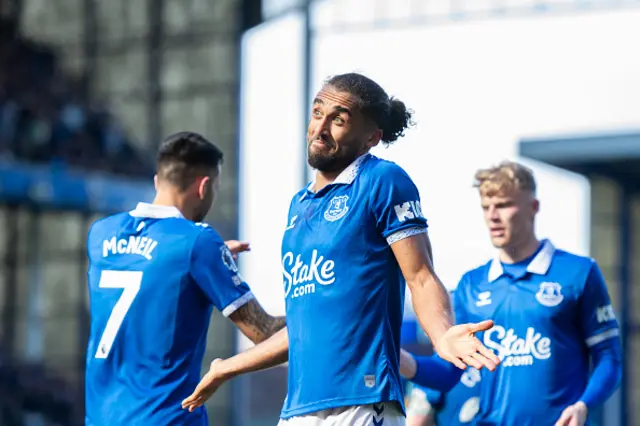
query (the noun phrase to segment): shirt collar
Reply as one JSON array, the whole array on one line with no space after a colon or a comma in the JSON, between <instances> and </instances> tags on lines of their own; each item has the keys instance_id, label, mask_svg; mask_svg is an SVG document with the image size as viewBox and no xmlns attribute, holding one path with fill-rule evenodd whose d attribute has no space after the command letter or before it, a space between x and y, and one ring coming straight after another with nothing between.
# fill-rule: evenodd
<instances>
[{"instance_id":1,"label":"shirt collar","mask_svg":"<svg viewBox=\"0 0 640 426\"><path fill-rule=\"evenodd\" d=\"M543 240L543 246L534 258L528 263L526 270L528 272L540 275L545 275L548 271L551 264L555 248L549 240ZM488 274L488 279L490 283L501 277L504 272L500 259L496 256L491 262Z\"/></svg>"},{"instance_id":2,"label":"shirt collar","mask_svg":"<svg viewBox=\"0 0 640 426\"><path fill-rule=\"evenodd\" d=\"M129 212L130 215L134 217L139 217L159 219L170 218L185 218L182 214L176 207L172 206L155 205L148 203L141 202L137 204L135 209Z\"/></svg>"},{"instance_id":3,"label":"shirt collar","mask_svg":"<svg viewBox=\"0 0 640 426\"><path fill-rule=\"evenodd\" d=\"M356 159L339 174L338 177L329 185L345 184L349 185L353 183L353 182L357 176L362 165L368 158L372 156L370 153L365 153ZM315 178L306 189L312 193L315 185Z\"/></svg>"}]
</instances>

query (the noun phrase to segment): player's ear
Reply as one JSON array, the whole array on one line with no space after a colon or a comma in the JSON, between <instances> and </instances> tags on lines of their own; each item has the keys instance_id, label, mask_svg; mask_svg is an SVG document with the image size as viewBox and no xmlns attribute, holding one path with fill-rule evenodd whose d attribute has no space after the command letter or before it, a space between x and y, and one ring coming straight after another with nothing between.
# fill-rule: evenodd
<instances>
[{"instance_id":1,"label":"player's ear","mask_svg":"<svg viewBox=\"0 0 640 426\"><path fill-rule=\"evenodd\" d=\"M370 135L370 136L367 142L367 146L369 149L374 147L378 145L382 137L382 130L378 128L376 128Z\"/></svg>"},{"instance_id":2,"label":"player's ear","mask_svg":"<svg viewBox=\"0 0 640 426\"><path fill-rule=\"evenodd\" d=\"M158 178L157 174L155 175L154 176L154 186L157 191L158 188Z\"/></svg>"},{"instance_id":3,"label":"player's ear","mask_svg":"<svg viewBox=\"0 0 640 426\"><path fill-rule=\"evenodd\" d=\"M200 180L198 186L198 194L200 199L205 199L211 190L210 186L211 180L212 179L208 176L203 176Z\"/></svg>"},{"instance_id":4,"label":"player's ear","mask_svg":"<svg viewBox=\"0 0 640 426\"><path fill-rule=\"evenodd\" d=\"M534 214L537 214L539 211L540 207L540 203L538 199L536 198L535 197L532 201L532 210Z\"/></svg>"}]
</instances>

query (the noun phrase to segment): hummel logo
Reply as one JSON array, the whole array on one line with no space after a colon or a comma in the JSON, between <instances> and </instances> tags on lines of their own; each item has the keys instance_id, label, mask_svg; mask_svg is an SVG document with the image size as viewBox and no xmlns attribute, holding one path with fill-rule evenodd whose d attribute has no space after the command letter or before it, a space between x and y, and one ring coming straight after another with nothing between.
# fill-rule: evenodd
<instances>
[{"instance_id":1,"label":"hummel logo","mask_svg":"<svg viewBox=\"0 0 640 426\"><path fill-rule=\"evenodd\" d=\"M383 412L385 407L383 402L379 404L373 404L373 407L375 414L372 418L373 426L383 426L384 421L384 417L382 417ZM380 417L376 419L376 415Z\"/></svg>"},{"instance_id":2,"label":"hummel logo","mask_svg":"<svg viewBox=\"0 0 640 426\"><path fill-rule=\"evenodd\" d=\"M288 225L285 230L289 230L295 227L295 223L298 216L296 215L290 219L289 225Z\"/></svg>"},{"instance_id":3,"label":"hummel logo","mask_svg":"<svg viewBox=\"0 0 640 426\"><path fill-rule=\"evenodd\" d=\"M373 404L373 408L375 412L378 416L382 414L384 410L384 404Z\"/></svg>"},{"instance_id":4,"label":"hummel logo","mask_svg":"<svg viewBox=\"0 0 640 426\"><path fill-rule=\"evenodd\" d=\"M490 291L486 291L478 294L478 299L476 302L476 306L480 307L489 305L492 303L491 298L491 293Z\"/></svg>"}]
</instances>

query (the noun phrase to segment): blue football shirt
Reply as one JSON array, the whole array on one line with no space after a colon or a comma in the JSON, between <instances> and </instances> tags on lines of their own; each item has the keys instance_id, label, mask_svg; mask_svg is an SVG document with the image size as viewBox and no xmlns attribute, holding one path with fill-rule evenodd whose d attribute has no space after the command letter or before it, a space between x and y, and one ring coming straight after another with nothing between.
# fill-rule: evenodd
<instances>
[{"instance_id":1,"label":"blue football shirt","mask_svg":"<svg viewBox=\"0 0 640 426\"><path fill-rule=\"evenodd\" d=\"M404 411L403 393L399 369L400 337L404 306L405 282L390 246L394 242L426 231L427 224L422 215L418 190L405 172L394 163L367 154L360 157L339 175L335 181L316 193L311 191L313 184L295 195L290 205L289 222L283 238L282 257L287 324L290 345L288 377L288 394L280 416L286 418L331 408L396 401Z\"/></svg>"},{"instance_id":2,"label":"blue football shirt","mask_svg":"<svg viewBox=\"0 0 640 426\"><path fill-rule=\"evenodd\" d=\"M437 426L458 426L471 425L475 417L479 410L479 404L481 373L473 367L469 367L462 375L459 383L446 393L427 388L422 388L424 394L428 401L435 411L435 420Z\"/></svg>"},{"instance_id":3,"label":"blue football shirt","mask_svg":"<svg viewBox=\"0 0 640 426\"><path fill-rule=\"evenodd\" d=\"M405 317L401 327L401 341L402 345L408 347L406 349L410 352L414 352L410 348L417 348L422 349L423 352L427 350L430 346L430 341L427 335L418 322L417 318L413 317L408 319Z\"/></svg>"},{"instance_id":4,"label":"blue football shirt","mask_svg":"<svg viewBox=\"0 0 640 426\"><path fill-rule=\"evenodd\" d=\"M590 375L589 349L620 334L605 283L595 260L556 249L549 240L544 240L535 255L525 265L503 266L498 258L464 275L455 293L455 308L457 321L461 323L493 319L496 325L479 336L487 347L493 350L503 361L494 373L483 372L480 401L480 411L475 422L479 425L528 426L554 425L566 407L578 401L585 389Z\"/></svg>"},{"instance_id":5,"label":"blue football shirt","mask_svg":"<svg viewBox=\"0 0 640 426\"><path fill-rule=\"evenodd\" d=\"M254 297L239 275L231 254L218 234L211 227L184 219L176 208L140 203L134 211L114 215L97 221L89 232L88 241L91 329L86 361L86 426L121 426L175 424L184 425L208 425L206 410L201 407L192 414L181 408L181 401L190 394L199 382L210 316L214 307L228 316Z\"/></svg>"}]
</instances>

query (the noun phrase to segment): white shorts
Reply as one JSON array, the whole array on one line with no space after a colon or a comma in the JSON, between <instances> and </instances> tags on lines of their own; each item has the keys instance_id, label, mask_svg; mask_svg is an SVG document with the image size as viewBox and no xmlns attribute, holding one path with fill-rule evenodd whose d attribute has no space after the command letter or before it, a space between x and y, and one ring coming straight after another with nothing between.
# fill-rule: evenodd
<instances>
[{"instance_id":1,"label":"white shorts","mask_svg":"<svg viewBox=\"0 0 640 426\"><path fill-rule=\"evenodd\" d=\"M317 412L285 419L281 419L277 426L406 426L406 419L394 403L382 403L370 405L355 406L324 410Z\"/></svg>"}]
</instances>

